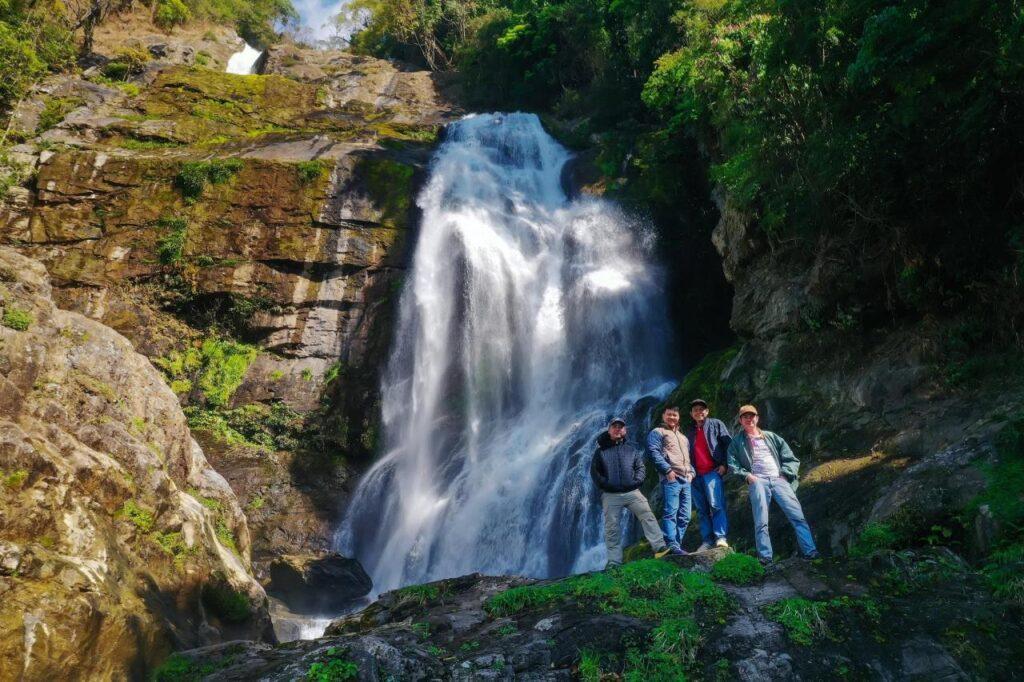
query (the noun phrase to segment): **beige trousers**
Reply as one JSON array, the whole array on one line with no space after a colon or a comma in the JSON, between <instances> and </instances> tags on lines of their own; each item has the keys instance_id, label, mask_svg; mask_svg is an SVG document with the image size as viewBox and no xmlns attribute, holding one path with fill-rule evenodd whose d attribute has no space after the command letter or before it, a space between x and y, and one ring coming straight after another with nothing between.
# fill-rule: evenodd
<instances>
[{"instance_id":1,"label":"beige trousers","mask_svg":"<svg viewBox=\"0 0 1024 682\"><path fill-rule=\"evenodd\" d=\"M602 492L602 505L604 513L605 537L609 565L617 565L622 563L623 553L620 523L621 510L625 507L640 521L644 535L654 551L660 551L666 547L660 528L647 500L639 490L622 493Z\"/></svg>"}]
</instances>

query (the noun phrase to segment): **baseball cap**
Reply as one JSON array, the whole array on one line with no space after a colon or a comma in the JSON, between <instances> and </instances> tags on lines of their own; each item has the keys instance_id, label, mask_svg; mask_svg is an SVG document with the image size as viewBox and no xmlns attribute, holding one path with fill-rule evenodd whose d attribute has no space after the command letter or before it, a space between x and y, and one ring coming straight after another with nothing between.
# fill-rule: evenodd
<instances>
[{"instance_id":1,"label":"baseball cap","mask_svg":"<svg viewBox=\"0 0 1024 682\"><path fill-rule=\"evenodd\" d=\"M616 424L621 424L625 426L626 425L626 421L620 417L615 417L610 420L610 421L608 425L609 427Z\"/></svg>"},{"instance_id":2,"label":"baseball cap","mask_svg":"<svg viewBox=\"0 0 1024 682\"><path fill-rule=\"evenodd\" d=\"M749 413L751 413L755 415L759 414L755 406L748 404L740 407L738 412L739 416Z\"/></svg>"},{"instance_id":3,"label":"baseball cap","mask_svg":"<svg viewBox=\"0 0 1024 682\"><path fill-rule=\"evenodd\" d=\"M692 400L690 404L691 408L698 405L705 407L708 407L708 403L704 400L700 398Z\"/></svg>"}]
</instances>

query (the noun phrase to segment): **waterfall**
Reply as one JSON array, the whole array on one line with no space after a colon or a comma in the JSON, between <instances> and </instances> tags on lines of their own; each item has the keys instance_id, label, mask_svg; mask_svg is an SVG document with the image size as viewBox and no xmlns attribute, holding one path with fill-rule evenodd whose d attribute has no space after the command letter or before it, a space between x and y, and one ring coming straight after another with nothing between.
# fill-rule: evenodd
<instances>
[{"instance_id":1,"label":"waterfall","mask_svg":"<svg viewBox=\"0 0 1024 682\"><path fill-rule=\"evenodd\" d=\"M255 73L255 67L262 53L262 51L252 47L247 43L243 43L243 48L230 56L226 70L227 73L242 75L247 75Z\"/></svg>"},{"instance_id":2,"label":"waterfall","mask_svg":"<svg viewBox=\"0 0 1024 682\"><path fill-rule=\"evenodd\" d=\"M378 591L475 571L548 577L601 567L605 559L600 503L588 473L596 438L612 415L624 415L634 440L643 440L637 429L654 403L669 391L670 346L660 269L650 261L651 238L609 202L590 197L570 200L561 187L561 173L571 154L545 133L535 114L470 115L453 124L433 160L429 181L417 199L424 214L412 265L401 295L396 339L382 382L384 455L362 478L336 536L337 548L363 562Z\"/></svg>"}]
</instances>

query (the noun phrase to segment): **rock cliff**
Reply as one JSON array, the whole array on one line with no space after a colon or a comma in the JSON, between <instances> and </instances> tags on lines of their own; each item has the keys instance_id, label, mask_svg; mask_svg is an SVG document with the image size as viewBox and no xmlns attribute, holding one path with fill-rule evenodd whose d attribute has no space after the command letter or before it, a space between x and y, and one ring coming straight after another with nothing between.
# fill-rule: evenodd
<instances>
[{"instance_id":1,"label":"rock cliff","mask_svg":"<svg viewBox=\"0 0 1024 682\"><path fill-rule=\"evenodd\" d=\"M195 436L240 497L251 518L257 572L264 577L272 556L328 549L331 528L351 476L374 450L377 436L379 370L387 348L392 308L401 285L415 218L414 193L440 129L453 113L428 73L404 70L386 61L287 45L269 51L261 75L233 76L222 70L238 38L226 30L179 29L172 37L147 29L133 14L121 33L108 25L97 34L97 64L79 76L55 76L41 84L13 115L12 134L24 140L13 152L35 173L33 182L15 189L0 210L0 241L43 263L53 280L55 302L118 330L160 367L186 409Z\"/></svg>"}]
</instances>

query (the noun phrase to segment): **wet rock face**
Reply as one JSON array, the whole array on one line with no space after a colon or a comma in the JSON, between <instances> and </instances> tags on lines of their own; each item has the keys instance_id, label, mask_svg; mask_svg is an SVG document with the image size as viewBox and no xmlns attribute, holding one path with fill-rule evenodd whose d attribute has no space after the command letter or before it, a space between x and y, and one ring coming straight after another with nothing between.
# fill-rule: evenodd
<instances>
[{"instance_id":1,"label":"wet rock face","mask_svg":"<svg viewBox=\"0 0 1024 682\"><path fill-rule=\"evenodd\" d=\"M270 565L270 581L268 592L285 603L291 611L299 613L338 613L354 600L367 594L372 588L372 581L358 561L333 553L312 555L287 555L276 558Z\"/></svg>"},{"instance_id":2,"label":"wet rock face","mask_svg":"<svg viewBox=\"0 0 1024 682\"><path fill-rule=\"evenodd\" d=\"M0 591L0 669L22 671L23 679L53 679L73 670L84 679L136 678L170 649L240 637L260 639L270 634L264 591L249 573L250 536L243 511L225 479L210 467L188 429L181 407L157 370L125 338L94 320L55 307L44 266L7 248L0 248Z\"/></svg>"}]
</instances>

